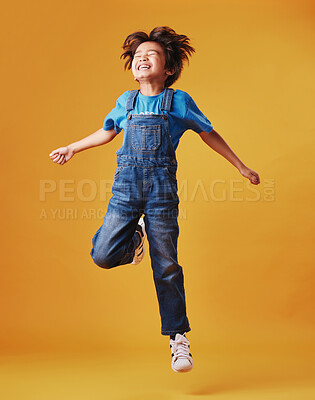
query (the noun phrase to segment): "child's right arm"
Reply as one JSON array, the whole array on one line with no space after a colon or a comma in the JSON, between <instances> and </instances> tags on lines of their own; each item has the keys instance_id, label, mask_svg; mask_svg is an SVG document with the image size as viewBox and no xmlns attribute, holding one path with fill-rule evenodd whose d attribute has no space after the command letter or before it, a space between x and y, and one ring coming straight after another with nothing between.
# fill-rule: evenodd
<instances>
[{"instance_id":1,"label":"child's right arm","mask_svg":"<svg viewBox=\"0 0 315 400\"><path fill-rule=\"evenodd\" d=\"M105 131L102 127L101 129L82 139L67 146L58 148L52 151L49 155L53 162L62 165L71 159L75 154L79 152L87 149L105 144L114 139L117 135L114 129L109 130Z\"/></svg>"}]
</instances>

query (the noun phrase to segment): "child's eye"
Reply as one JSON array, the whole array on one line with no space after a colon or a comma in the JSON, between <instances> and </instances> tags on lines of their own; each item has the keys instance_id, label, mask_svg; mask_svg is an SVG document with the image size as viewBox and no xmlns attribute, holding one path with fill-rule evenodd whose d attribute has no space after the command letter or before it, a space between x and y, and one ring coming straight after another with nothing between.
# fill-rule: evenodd
<instances>
[{"instance_id":1,"label":"child's eye","mask_svg":"<svg viewBox=\"0 0 315 400\"><path fill-rule=\"evenodd\" d=\"M154 52L149 52L147 53L149 56L153 56L157 54ZM134 55L134 58L139 58L143 56L140 55Z\"/></svg>"}]
</instances>

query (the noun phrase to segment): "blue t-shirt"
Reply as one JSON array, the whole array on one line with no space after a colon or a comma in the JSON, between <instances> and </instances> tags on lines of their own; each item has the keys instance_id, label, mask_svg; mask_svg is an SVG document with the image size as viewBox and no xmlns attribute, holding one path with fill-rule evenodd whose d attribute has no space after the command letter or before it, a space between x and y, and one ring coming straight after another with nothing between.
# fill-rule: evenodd
<instances>
[{"instance_id":1,"label":"blue t-shirt","mask_svg":"<svg viewBox=\"0 0 315 400\"><path fill-rule=\"evenodd\" d=\"M198 108L194 101L189 94L183 91L176 89L174 92L171 109L168 115L169 131L175 151L180 139L185 131L190 129L200 134L202 131L209 132L213 129L211 123L206 117ZM116 100L116 106L106 117L103 124L103 129L106 130L114 129L117 134L126 127L127 118L126 101L131 91L126 91ZM159 94L154 96L145 96L139 92L136 98L133 114L161 114L161 105L165 90Z\"/></svg>"}]
</instances>

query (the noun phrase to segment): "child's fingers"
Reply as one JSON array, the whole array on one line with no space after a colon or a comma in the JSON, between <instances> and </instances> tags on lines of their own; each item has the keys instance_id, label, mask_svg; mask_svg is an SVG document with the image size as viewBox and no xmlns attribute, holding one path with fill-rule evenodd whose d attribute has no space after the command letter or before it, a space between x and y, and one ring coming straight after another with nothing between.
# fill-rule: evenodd
<instances>
[{"instance_id":1,"label":"child's fingers","mask_svg":"<svg viewBox=\"0 0 315 400\"><path fill-rule=\"evenodd\" d=\"M54 163L57 163L60 159L62 156L63 155L57 155L53 160Z\"/></svg>"},{"instance_id":2,"label":"child's fingers","mask_svg":"<svg viewBox=\"0 0 315 400\"><path fill-rule=\"evenodd\" d=\"M255 184L259 184L260 182L259 177L255 175L253 177L252 176L250 180L251 182L251 183Z\"/></svg>"},{"instance_id":3,"label":"child's fingers","mask_svg":"<svg viewBox=\"0 0 315 400\"><path fill-rule=\"evenodd\" d=\"M259 177L258 173L252 170L251 169L249 176L249 181L250 179L251 183L255 183L258 184L260 180Z\"/></svg>"},{"instance_id":4,"label":"child's fingers","mask_svg":"<svg viewBox=\"0 0 315 400\"><path fill-rule=\"evenodd\" d=\"M60 155L60 157L58 161L59 164L64 158L64 155Z\"/></svg>"},{"instance_id":5,"label":"child's fingers","mask_svg":"<svg viewBox=\"0 0 315 400\"><path fill-rule=\"evenodd\" d=\"M53 159L59 156L60 156L60 152L59 154L58 152L50 156L51 159Z\"/></svg>"},{"instance_id":6,"label":"child's fingers","mask_svg":"<svg viewBox=\"0 0 315 400\"><path fill-rule=\"evenodd\" d=\"M54 157L54 156L59 154L59 152L57 148L56 150L52 151L49 155L50 157Z\"/></svg>"},{"instance_id":7,"label":"child's fingers","mask_svg":"<svg viewBox=\"0 0 315 400\"><path fill-rule=\"evenodd\" d=\"M65 159L65 157L63 154L58 162L58 164L62 164Z\"/></svg>"}]
</instances>

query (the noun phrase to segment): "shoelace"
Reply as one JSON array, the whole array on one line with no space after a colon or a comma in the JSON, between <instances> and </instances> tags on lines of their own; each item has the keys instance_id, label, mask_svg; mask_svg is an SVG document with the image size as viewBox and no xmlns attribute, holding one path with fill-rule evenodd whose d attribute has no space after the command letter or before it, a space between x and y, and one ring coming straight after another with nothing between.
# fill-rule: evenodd
<instances>
[{"instance_id":1,"label":"shoelace","mask_svg":"<svg viewBox=\"0 0 315 400\"><path fill-rule=\"evenodd\" d=\"M189 341L184 337L173 341L172 347L172 351L174 355L175 359L174 357L175 360L179 358L187 358L190 354Z\"/></svg>"}]
</instances>

